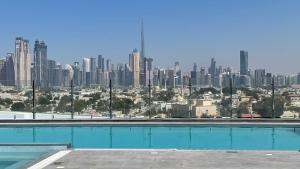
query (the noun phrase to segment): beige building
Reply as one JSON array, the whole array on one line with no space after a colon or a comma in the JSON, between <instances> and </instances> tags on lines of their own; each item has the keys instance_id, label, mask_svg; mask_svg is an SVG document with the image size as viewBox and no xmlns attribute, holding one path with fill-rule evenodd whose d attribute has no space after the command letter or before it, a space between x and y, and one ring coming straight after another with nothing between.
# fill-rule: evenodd
<instances>
[{"instance_id":1,"label":"beige building","mask_svg":"<svg viewBox=\"0 0 300 169\"><path fill-rule=\"evenodd\" d=\"M15 43L15 55L13 60L14 68L14 79L16 88L19 90L25 87L29 87L31 84L31 61L30 50L29 41L24 39L20 37L17 37Z\"/></svg>"},{"instance_id":2,"label":"beige building","mask_svg":"<svg viewBox=\"0 0 300 169\"><path fill-rule=\"evenodd\" d=\"M130 63L129 63L132 70L132 86L135 88L139 88L140 86L140 55L137 49L134 49L132 53L130 55Z\"/></svg>"},{"instance_id":3,"label":"beige building","mask_svg":"<svg viewBox=\"0 0 300 169\"><path fill-rule=\"evenodd\" d=\"M199 118L205 116L209 116L216 117L218 115L217 108L215 104L213 104L213 100L208 96L204 96L204 98L202 99L193 100L192 103L192 111L195 116Z\"/></svg>"}]
</instances>

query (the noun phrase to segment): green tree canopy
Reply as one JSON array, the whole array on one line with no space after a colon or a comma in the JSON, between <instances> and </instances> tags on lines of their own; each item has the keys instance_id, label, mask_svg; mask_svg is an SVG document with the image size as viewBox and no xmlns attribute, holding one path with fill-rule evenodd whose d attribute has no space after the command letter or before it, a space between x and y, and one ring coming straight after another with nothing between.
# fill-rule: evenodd
<instances>
[{"instance_id":1,"label":"green tree canopy","mask_svg":"<svg viewBox=\"0 0 300 169\"><path fill-rule=\"evenodd\" d=\"M86 107L87 109L87 104L85 100L75 100L74 105L74 111L76 112L80 112L78 113L82 112L82 109L83 111Z\"/></svg>"},{"instance_id":2,"label":"green tree canopy","mask_svg":"<svg viewBox=\"0 0 300 169\"><path fill-rule=\"evenodd\" d=\"M236 111L237 112L237 116L239 117L243 114L249 114L250 113L248 107L248 103L247 102L244 102L240 103L240 104Z\"/></svg>"},{"instance_id":3,"label":"green tree canopy","mask_svg":"<svg viewBox=\"0 0 300 169\"><path fill-rule=\"evenodd\" d=\"M125 113L128 113L131 108L134 107L134 103L131 99L127 98L120 98L114 97L112 103L112 109L115 110L121 110Z\"/></svg>"},{"instance_id":4,"label":"green tree canopy","mask_svg":"<svg viewBox=\"0 0 300 169\"><path fill-rule=\"evenodd\" d=\"M39 96L38 99L38 104L43 105L49 105L51 103L48 97L44 96Z\"/></svg>"},{"instance_id":5,"label":"green tree canopy","mask_svg":"<svg viewBox=\"0 0 300 169\"><path fill-rule=\"evenodd\" d=\"M175 95L174 91L172 91L174 90L169 88L167 91L161 91L158 95L157 99L160 101L168 102L172 100Z\"/></svg>"},{"instance_id":6,"label":"green tree canopy","mask_svg":"<svg viewBox=\"0 0 300 169\"><path fill-rule=\"evenodd\" d=\"M272 98L270 97L266 97L264 98L253 106L253 110L260 114L262 117L267 118L271 118L273 113L272 110ZM284 98L280 96L276 96L275 99L274 105L275 115L276 118L280 117L283 114L284 108L285 99Z\"/></svg>"},{"instance_id":7,"label":"green tree canopy","mask_svg":"<svg viewBox=\"0 0 300 169\"><path fill-rule=\"evenodd\" d=\"M25 104L22 102L15 102L17 103L13 103L11 107L11 110L14 111L25 111Z\"/></svg>"}]
</instances>

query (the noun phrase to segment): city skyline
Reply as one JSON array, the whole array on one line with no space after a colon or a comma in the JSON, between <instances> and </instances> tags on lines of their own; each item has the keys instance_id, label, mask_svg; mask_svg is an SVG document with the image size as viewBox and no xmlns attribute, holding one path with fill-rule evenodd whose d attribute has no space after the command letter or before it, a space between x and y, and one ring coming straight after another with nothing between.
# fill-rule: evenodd
<instances>
[{"instance_id":1,"label":"city skyline","mask_svg":"<svg viewBox=\"0 0 300 169\"><path fill-rule=\"evenodd\" d=\"M60 1L58 6L54 1L39 2L32 0L17 3L13 1L0 1L0 18L5 25L0 31L1 36L0 43L0 56L4 56L8 52L13 52L13 39L20 36L25 37L32 42L38 39L47 41L48 48L48 58L56 60L64 64L71 63L84 57L96 57L100 54L115 61L126 62L128 53L134 48L140 49L140 24L143 17L146 49L146 55L154 59L154 65L166 67L174 67L169 61L171 57L173 62L179 61L184 70L188 72L194 61L203 66L208 65L211 57L215 57L219 64L232 67L239 71L239 50L249 50L249 63L251 70L262 68L277 74L297 74L299 70L296 64L299 60L297 48L300 38L298 32L300 25L298 19L300 14L297 8L300 2L292 0L287 3L281 0L251 1L240 2L236 0L223 1L195 1L191 0L187 2L175 1L153 1L149 2L143 1L130 1L124 2L116 0L112 1L90 1L86 3L80 0L74 1ZM15 22L19 16L17 11L21 11L26 7L26 26L19 26L23 21ZM284 61L289 66L282 66ZM187 58L192 62L186 62ZM129 8L134 8L133 12ZM117 11L113 13L109 11Z\"/></svg>"}]
</instances>

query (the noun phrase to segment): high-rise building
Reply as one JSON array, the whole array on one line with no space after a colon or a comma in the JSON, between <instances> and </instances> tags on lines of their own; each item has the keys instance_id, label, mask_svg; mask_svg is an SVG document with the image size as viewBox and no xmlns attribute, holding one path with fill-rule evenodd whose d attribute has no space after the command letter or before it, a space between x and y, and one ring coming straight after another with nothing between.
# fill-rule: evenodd
<instances>
[{"instance_id":1,"label":"high-rise building","mask_svg":"<svg viewBox=\"0 0 300 169\"><path fill-rule=\"evenodd\" d=\"M181 73L179 62L175 62L174 66L175 76L175 86L183 84L182 83L182 71Z\"/></svg>"},{"instance_id":2,"label":"high-rise building","mask_svg":"<svg viewBox=\"0 0 300 169\"><path fill-rule=\"evenodd\" d=\"M79 62L74 62L73 66L72 64L73 74L73 82L74 86L80 86L81 84L81 78L80 67Z\"/></svg>"},{"instance_id":3,"label":"high-rise building","mask_svg":"<svg viewBox=\"0 0 300 169\"><path fill-rule=\"evenodd\" d=\"M5 82L4 84L8 86L13 86L14 84L14 78L15 80L14 75L15 77L14 68L14 64L13 60L14 58L14 54L12 53L7 53L6 60L4 67L5 71L4 70L5 74Z\"/></svg>"},{"instance_id":4,"label":"high-rise building","mask_svg":"<svg viewBox=\"0 0 300 169\"><path fill-rule=\"evenodd\" d=\"M48 87L48 68L47 57L47 47L44 41L35 41L34 52L34 64L33 80L35 80L35 83L37 87L44 88Z\"/></svg>"},{"instance_id":5,"label":"high-rise building","mask_svg":"<svg viewBox=\"0 0 300 169\"><path fill-rule=\"evenodd\" d=\"M92 85L96 84L96 58L90 58L90 70L91 84L94 84Z\"/></svg>"},{"instance_id":6,"label":"high-rise building","mask_svg":"<svg viewBox=\"0 0 300 169\"><path fill-rule=\"evenodd\" d=\"M256 69L254 73L254 81L255 87L260 87L264 86L265 74L265 69Z\"/></svg>"},{"instance_id":7,"label":"high-rise building","mask_svg":"<svg viewBox=\"0 0 300 169\"><path fill-rule=\"evenodd\" d=\"M265 80L265 85L267 86L271 86L272 82L273 75L271 74L273 73L266 73Z\"/></svg>"},{"instance_id":8,"label":"high-rise building","mask_svg":"<svg viewBox=\"0 0 300 169\"><path fill-rule=\"evenodd\" d=\"M110 59L107 59L106 62L106 71L108 72L112 72L113 68L112 67L112 63Z\"/></svg>"},{"instance_id":9,"label":"high-rise building","mask_svg":"<svg viewBox=\"0 0 300 169\"><path fill-rule=\"evenodd\" d=\"M274 80L275 86L280 87L286 86L286 80L284 75L276 75Z\"/></svg>"},{"instance_id":10,"label":"high-rise building","mask_svg":"<svg viewBox=\"0 0 300 169\"><path fill-rule=\"evenodd\" d=\"M1 58L0 61L0 84L5 85L5 78L6 80L5 73L5 65L6 59L5 58Z\"/></svg>"},{"instance_id":11,"label":"high-rise building","mask_svg":"<svg viewBox=\"0 0 300 169\"><path fill-rule=\"evenodd\" d=\"M200 86L205 86L205 69L206 68L202 67L200 69L200 79L199 80Z\"/></svg>"},{"instance_id":12,"label":"high-rise building","mask_svg":"<svg viewBox=\"0 0 300 169\"><path fill-rule=\"evenodd\" d=\"M60 87L61 85L62 87L63 81L63 72L62 65L60 63L56 63L56 65L54 71L54 86Z\"/></svg>"},{"instance_id":13,"label":"high-rise building","mask_svg":"<svg viewBox=\"0 0 300 169\"><path fill-rule=\"evenodd\" d=\"M198 85L197 82L197 71L194 70L190 72L191 74L191 84L194 86Z\"/></svg>"},{"instance_id":14,"label":"high-rise building","mask_svg":"<svg viewBox=\"0 0 300 169\"><path fill-rule=\"evenodd\" d=\"M240 86L250 86L251 82L249 81L251 81L248 70L248 51L241 50L240 53Z\"/></svg>"},{"instance_id":15,"label":"high-rise building","mask_svg":"<svg viewBox=\"0 0 300 169\"><path fill-rule=\"evenodd\" d=\"M208 74L209 73L211 78L210 81L210 85L214 85L215 83L216 72L217 72L216 62L214 58L211 58L211 62L210 66L208 70Z\"/></svg>"},{"instance_id":16,"label":"high-rise building","mask_svg":"<svg viewBox=\"0 0 300 169\"><path fill-rule=\"evenodd\" d=\"M17 37L15 43L15 56L13 60L14 61L15 79L15 85L18 90L23 89L21 88L29 87L31 84L31 61L30 50L29 41L21 37Z\"/></svg>"},{"instance_id":17,"label":"high-rise building","mask_svg":"<svg viewBox=\"0 0 300 169\"><path fill-rule=\"evenodd\" d=\"M116 78L116 84L119 86L125 86L124 80L125 82L125 77L124 73L125 73L124 69L124 65L122 64L118 64L117 66L116 75L117 80Z\"/></svg>"},{"instance_id":18,"label":"high-rise building","mask_svg":"<svg viewBox=\"0 0 300 169\"><path fill-rule=\"evenodd\" d=\"M125 70L124 74L126 78L123 79L125 80L124 83L126 84L123 84L127 87L132 86L133 78L132 76L133 74L131 67L130 68L129 64L125 64L125 67L124 72Z\"/></svg>"},{"instance_id":19,"label":"high-rise building","mask_svg":"<svg viewBox=\"0 0 300 169\"><path fill-rule=\"evenodd\" d=\"M103 73L105 69L105 66L104 59L102 55L98 55L98 69L100 69Z\"/></svg>"},{"instance_id":20,"label":"high-rise building","mask_svg":"<svg viewBox=\"0 0 300 169\"><path fill-rule=\"evenodd\" d=\"M70 87L71 83L71 81L73 78L73 69L71 65L70 64L66 64L64 69L63 70L63 77L62 75L63 79L63 85L66 87Z\"/></svg>"},{"instance_id":21,"label":"high-rise building","mask_svg":"<svg viewBox=\"0 0 300 169\"><path fill-rule=\"evenodd\" d=\"M140 55L137 49L134 49L132 53L131 54L130 61L131 61L130 65L132 70L132 85L135 89L136 88L140 87Z\"/></svg>"},{"instance_id":22,"label":"high-rise building","mask_svg":"<svg viewBox=\"0 0 300 169\"><path fill-rule=\"evenodd\" d=\"M300 82L300 73L298 73L297 76L297 83L299 86Z\"/></svg>"},{"instance_id":23,"label":"high-rise building","mask_svg":"<svg viewBox=\"0 0 300 169\"><path fill-rule=\"evenodd\" d=\"M83 73L82 77L83 85L85 86L89 86L91 84L90 71L90 60L89 58L85 58L84 57L82 66L83 70L82 68Z\"/></svg>"},{"instance_id":24,"label":"high-rise building","mask_svg":"<svg viewBox=\"0 0 300 169\"><path fill-rule=\"evenodd\" d=\"M240 75L248 75L248 51L241 50L240 53Z\"/></svg>"},{"instance_id":25,"label":"high-rise building","mask_svg":"<svg viewBox=\"0 0 300 169\"><path fill-rule=\"evenodd\" d=\"M47 70L48 74L48 78L49 86L55 86L55 73L56 65L56 61L52 60L48 60L47 62L48 66L47 66L48 68L48 72Z\"/></svg>"},{"instance_id":26,"label":"high-rise building","mask_svg":"<svg viewBox=\"0 0 300 169\"><path fill-rule=\"evenodd\" d=\"M147 60L146 62L145 49L144 34L143 19L141 22L141 44L140 59L139 63L140 65L140 82L142 85L146 85L147 81L146 83L146 77L147 75L145 74L146 64Z\"/></svg>"},{"instance_id":27,"label":"high-rise building","mask_svg":"<svg viewBox=\"0 0 300 169\"><path fill-rule=\"evenodd\" d=\"M149 86L149 81L150 79L150 84L153 84L152 80L153 76L153 70L152 66L153 68L152 64L153 60L152 58L144 58L144 78L145 76L144 80L145 80L143 84L147 86L148 84Z\"/></svg>"},{"instance_id":28,"label":"high-rise building","mask_svg":"<svg viewBox=\"0 0 300 169\"><path fill-rule=\"evenodd\" d=\"M193 65L193 71L197 72L196 71L198 70L198 66L197 63L194 62Z\"/></svg>"}]
</instances>

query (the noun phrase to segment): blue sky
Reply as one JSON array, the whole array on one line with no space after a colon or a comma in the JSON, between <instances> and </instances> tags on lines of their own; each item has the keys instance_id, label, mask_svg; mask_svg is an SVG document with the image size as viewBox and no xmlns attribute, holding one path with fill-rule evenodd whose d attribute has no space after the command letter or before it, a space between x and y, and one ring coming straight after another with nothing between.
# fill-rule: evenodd
<instances>
[{"instance_id":1,"label":"blue sky","mask_svg":"<svg viewBox=\"0 0 300 169\"><path fill-rule=\"evenodd\" d=\"M218 65L230 66L238 70L239 66L239 50L249 50L249 69L265 68L269 71L283 74L300 72L299 64L300 60L300 32L300 0L294 0L0 0L0 55L3 56L8 52L14 51L14 40L16 36L21 36L30 40L32 49L34 40L44 40L48 46L48 58L57 60L62 63L72 63L76 61L81 61L83 57L95 57L99 54L103 54L107 58L112 59L113 63L128 63L128 55L134 47L140 49L140 19L144 18L146 55L154 58L156 66L173 67L174 61L179 61L184 70L192 69L193 62L207 67L211 57L215 57Z\"/></svg>"}]
</instances>

